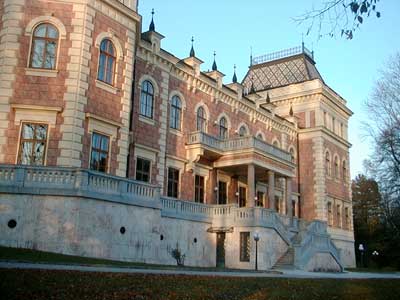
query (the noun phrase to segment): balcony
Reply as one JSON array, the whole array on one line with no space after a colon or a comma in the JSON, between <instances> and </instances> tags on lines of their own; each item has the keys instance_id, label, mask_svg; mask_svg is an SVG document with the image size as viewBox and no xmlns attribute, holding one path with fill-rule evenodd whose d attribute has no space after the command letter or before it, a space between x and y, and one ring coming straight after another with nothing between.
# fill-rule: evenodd
<instances>
[{"instance_id":1,"label":"balcony","mask_svg":"<svg viewBox=\"0 0 400 300\"><path fill-rule=\"evenodd\" d=\"M287 164L293 165L292 158L290 153L276 147L264 141L252 136L247 136L231 138L223 140L203 132L197 132L189 133L187 145L200 145L204 146L207 151L212 153L216 157L221 156L227 152L242 151L248 149L255 151L261 152L265 156L278 160Z\"/></svg>"},{"instance_id":2,"label":"balcony","mask_svg":"<svg viewBox=\"0 0 400 300\"><path fill-rule=\"evenodd\" d=\"M35 195L54 195L75 196L87 198L97 199L105 201L157 208L161 207L159 202L160 192L160 188L146 183L79 168L52 167L14 165L0 165L0 193L30 194Z\"/></svg>"}]
</instances>

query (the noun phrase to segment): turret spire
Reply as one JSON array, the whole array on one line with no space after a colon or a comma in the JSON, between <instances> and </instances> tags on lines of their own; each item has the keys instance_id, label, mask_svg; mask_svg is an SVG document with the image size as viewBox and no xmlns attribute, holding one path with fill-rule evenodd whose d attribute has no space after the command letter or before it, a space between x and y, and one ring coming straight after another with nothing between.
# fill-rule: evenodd
<instances>
[{"instance_id":1,"label":"turret spire","mask_svg":"<svg viewBox=\"0 0 400 300\"><path fill-rule=\"evenodd\" d=\"M218 71L217 70L216 57L215 59L216 55L216 53L214 50L214 61L212 66L212 70L214 71Z\"/></svg>"},{"instance_id":2,"label":"turret spire","mask_svg":"<svg viewBox=\"0 0 400 300\"><path fill-rule=\"evenodd\" d=\"M194 38L192 35L191 44L192 44L191 47L190 53L190 57L195 57L194 42Z\"/></svg>"},{"instance_id":3,"label":"turret spire","mask_svg":"<svg viewBox=\"0 0 400 300\"><path fill-rule=\"evenodd\" d=\"M234 65L234 72L232 80L233 83L237 83L236 69L236 65Z\"/></svg>"},{"instance_id":4,"label":"turret spire","mask_svg":"<svg viewBox=\"0 0 400 300\"><path fill-rule=\"evenodd\" d=\"M154 8L153 8L151 13L152 15L151 23L150 23L149 27L149 31L155 31L154 17L153 19L154 15Z\"/></svg>"}]
</instances>

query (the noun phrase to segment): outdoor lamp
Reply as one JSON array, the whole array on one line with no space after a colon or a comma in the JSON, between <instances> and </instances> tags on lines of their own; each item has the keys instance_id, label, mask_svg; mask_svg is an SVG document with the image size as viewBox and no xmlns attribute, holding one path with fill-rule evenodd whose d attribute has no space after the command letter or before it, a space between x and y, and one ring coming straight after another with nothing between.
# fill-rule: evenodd
<instances>
[{"instance_id":1,"label":"outdoor lamp","mask_svg":"<svg viewBox=\"0 0 400 300\"><path fill-rule=\"evenodd\" d=\"M256 244L255 259L255 269L257 272L258 268L258 242L260 239L259 233L256 231L253 236Z\"/></svg>"}]
</instances>

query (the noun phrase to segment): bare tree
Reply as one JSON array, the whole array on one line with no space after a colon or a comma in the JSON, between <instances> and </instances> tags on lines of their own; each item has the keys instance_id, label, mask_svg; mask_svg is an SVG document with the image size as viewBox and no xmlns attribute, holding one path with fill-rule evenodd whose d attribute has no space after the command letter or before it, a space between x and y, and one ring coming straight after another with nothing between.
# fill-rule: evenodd
<instances>
[{"instance_id":1,"label":"bare tree","mask_svg":"<svg viewBox=\"0 0 400 300\"><path fill-rule=\"evenodd\" d=\"M385 67L380 73L380 77L376 82L372 93L366 104L369 119L366 127L368 134L372 139L375 147L373 155L366 165L369 172L378 182L382 196L383 206L386 218L397 234L400 236L400 216L399 212L400 208L400 53L396 53L389 61Z\"/></svg>"},{"instance_id":2,"label":"bare tree","mask_svg":"<svg viewBox=\"0 0 400 300\"><path fill-rule=\"evenodd\" d=\"M349 39L352 39L355 31L363 23L365 19L373 15L380 19L381 13L377 9L380 0L331 0L329 1L325 1L318 7L314 7L294 19L298 24L307 24L307 36L316 26L319 39L320 38L325 35L333 37L339 34Z\"/></svg>"}]
</instances>

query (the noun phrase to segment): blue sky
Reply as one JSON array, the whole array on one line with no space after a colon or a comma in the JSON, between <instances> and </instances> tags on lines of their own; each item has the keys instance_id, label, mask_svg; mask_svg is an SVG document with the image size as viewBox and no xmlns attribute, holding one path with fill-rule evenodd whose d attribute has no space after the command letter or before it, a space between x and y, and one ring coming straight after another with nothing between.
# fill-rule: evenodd
<instances>
[{"instance_id":1,"label":"blue sky","mask_svg":"<svg viewBox=\"0 0 400 300\"><path fill-rule=\"evenodd\" d=\"M182 58L188 57L191 44L190 39L194 35L196 55L205 62L202 66L203 70L211 69L214 50L217 54L218 69L226 75L224 83L230 83L233 72L233 65L237 64L237 73L239 82L246 73L249 63L250 47L252 47L254 56L301 45L302 33L307 31L307 26L296 24L293 19L313 7L317 7L325 0L281 0L277 1L255 0L242 1L234 0L203 0L199 1L155 0L139 0L139 12L143 18L143 31L147 31L151 16L151 8L155 9L155 29L166 37L162 42L162 47L176 56ZM351 41L339 37L318 39L316 29L304 38L306 46L314 49L317 66L326 83L347 100L348 105L354 114L349 123L349 139L353 145L350 151L351 177L363 171L362 161L371 153L371 144L363 135L362 122L368 122L368 116L363 104L371 92L374 82L379 76L378 72L391 55L400 51L400 0L381 0L379 6L382 15L380 19L373 17L366 19Z\"/></svg>"}]
</instances>

